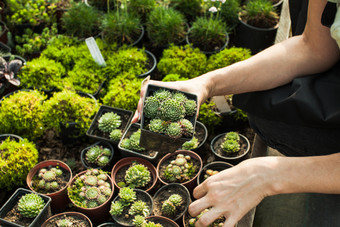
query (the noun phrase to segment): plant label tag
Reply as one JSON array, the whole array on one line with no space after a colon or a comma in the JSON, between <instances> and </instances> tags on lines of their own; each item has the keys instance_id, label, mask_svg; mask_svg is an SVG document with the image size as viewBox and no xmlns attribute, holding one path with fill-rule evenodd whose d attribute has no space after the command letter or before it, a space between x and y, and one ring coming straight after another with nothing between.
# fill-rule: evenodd
<instances>
[{"instance_id":1,"label":"plant label tag","mask_svg":"<svg viewBox=\"0 0 340 227\"><path fill-rule=\"evenodd\" d=\"M96 63L103 67L106 67L106 64L104 59L96 42L94 38L92 37L88 37L90 38L85 39L86 44L93 58Z\"/></svg>"}]
</instances>

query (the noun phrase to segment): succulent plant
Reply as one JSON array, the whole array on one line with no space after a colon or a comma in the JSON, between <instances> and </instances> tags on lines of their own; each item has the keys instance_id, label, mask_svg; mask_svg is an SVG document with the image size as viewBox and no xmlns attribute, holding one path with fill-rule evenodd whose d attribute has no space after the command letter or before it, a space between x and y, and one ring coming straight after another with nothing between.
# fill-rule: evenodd
<instances>
[{"instance_id":1,"label":"succulent plant","mask_svg":"<svg viewBox=\"0 0 340 227\"><path fill-rule=\"evenodd\" d=\"M133 220L133 225L137 227L142 227L145 222L145 217L141 215L136 215Z\"/></svg>"},{"instance_id":2,"label":"succulent plant","mask_svg":"<svg viewBox=\"0 0 340 227\"><path fill-rule=\"evenodd\" d=\"M136 193L132 188L128 187L125 187L121 188L118 195L121 199L121 203L125 206L130 204L131 203L136 200Z\"/></svg>"},{"instance_id":3,"label":"succulent plant","mask_svg":"<svg viewBox=\"0 0 340 227\"><path fill-rule=\"evenodd\" d=\"M2 81L8 82L13 85L17 87L20 85L20 80L14 77L16 76L16 75L19 71L22 65L22 61L20 60L14 59L16 60L12 60L8 63L4 58L0 57L0 88L3 86L5 86Z\"/></svg>"},{"instance_id":4,"label":"succulent plant","mask_svg":"<svg viewBox=\"0 0 340 227\"><path fill-rule=\"evenodd\" d=\"M177 138L181 137L182 133L182 128L180 124L176 122L172 122L174 123L170 123L166 129L166 134L170 136L170 137Z\"/></svg>"},{"instance_id":5,"label":"succulent plant","mask_svg":"<svg viewBox=\"0 0 340 227\"><path fill-rule=\"evenodd\" d=\"M167 200L165 200L162 204L162 214L169 216L170 216L174 215L176 211L176 207L171 201Z\"/></svg>"},{"instance_id":6,"label":"succulent plant","mask_svg":"<svg viewBox=\"0 0 340 227\"><path fill-rule=\"evenodd\" d=\"M216 174L220 172L219 171L210 169L208 169L205 171L204 178L204 179L208 179L207 178Z\"/></svg>"},{"instance_id":7,"label":"succulent plant","mask_svg":"<svg viewBox=\"0 0 340 227\"><path fill-rule=\"evenodd\" d=\"M118 216L121 215L124 209L124 207L121 201L116 201L112 203L111 206L109 213L114 216Z\"/></svg>"},{"instance_id":8,"label":"succulent plant","mask_svg":"<svg viewBox=\"0 0 340 227\"><path fill-rule=\"evenodd\" d=\"M171 195L168 199L169 201L173 203L176 207L178 207L182 204L183 200L183 198L178 194L175 194Z\"/></svg>"},{"instance_id":9,"label":"succulent plant","mask_svg":"<svg viewBox=\"0 0 340 227\"><path fill-rule=\"evenodd\" d=\"M199 143L197 138L195 136L189 141L187 141L183 143L182 148L184 150L192 150L198 147Z\"/></svg>"},{"instance_id":10,"label":"succulent plant","mask_svg":"<svg viewBox=\"0 0 340 227\"><path fill-rule=\"evenodd\" d=\"M42 210L45 205L45 203L41 196L40 196L37 194L33 193L29 193L21 197L18 203L18 209L20 213L23 217L29 218L33 218L37 216Z\"/></svg>"},{"instance_id":11,"label":"succulent plant","mask_svg":"<svg viewBox=\"0 0 340 227\"><path fill-rule=\"evenodd\" d=\"M121 124L121 118L117 113L111 112L107 112L100 117L98 121L98 127L101 131L109 133L113 130L118 128Z\"/></svg>"},{"instance_id":12,"label":"succulent plant","mask_svg":"<svg viewBox=\"0 0 340 227\"><path fill-rule=\"evenodd\" d=\"M128 212L131 215L141 215L145 217L149 215L149 208L145 201L139 200L137 201L135 201L131 206Z\"/></svg>"},{"instance_id":13,"label":"succulent plant","mask_svg":"<svg viewBox=\"0 0 340 227\"><path fill-rule=\"evenodd\" d=\"M182 128L183 135L184 134L188 136L189 136L193 135L194 131L194 127L192 123L189 120L185 119L181 119L179 122Z\"/></svg>"},{"instance_id":14,"label":"succulent plant","mask_svg":"<svg viewBox=\"0 0 340 227\"><path fill-rule=\"evenodd\" d=\"M187 99L186 95L182 94L184 93L179 92L175 92L172 96L172 99L176 100L183 104L187 101Z\"/></svg>"},{"instance_id":15,"label":"succulent plant","mask_svg":"<svg viewBox=\"0 0 340 227\"><path fill-rule=\"evenodd\" d=\"M165 122L163 120L159 119L155 118L157 119L152 119L149 124L148 127L149 125L149 130L157 133L164 133L166 127L165 126Z\"/></svg>"},{"instance_id":16,"label":"succulent plant","mask_svg":"<svg viewBox=\"0 0 340 227\"><path fill-rule=\"evenodd\" d=\"M180 119L184 118L185 114L185 109L182 104L178 101L174 99L168 99L161 103L160 110L160 112L159 117L163 120L167 121L171 121L175 122L180 120Z\"/></svg>"},{"instance_id":17,"label":"succulent plant","mask_svg":"<svg viewBox=\"0 0 340 227\"><path fill-rule=\"evenodd\" d=\"M110 149L102 147L103 146L93 146L86 152L85 157L86 155L86 160L90 163L92 163L99 166L105 166L109 163L112 153Z\"/></svg>"},{"instance_id":18,"label":"succulent plant","mask_svg":"<svg viewBox=\"0 0 340 227\"><path fill-rule=\"evenodd\" d=\"M138 164L134 163L131 167L128 168L125 175L125 180L129 187L135 188L145 187L151 180L151 174L147 167L142 164Z\"/></svg>"},{"instance_id":19,"label":"succulent plant","mask_svg":"<svg viewBox=\"0 0 340 227\"><path fill-rule=\"evenodd\" d=\"M145 150L145 148L140 146L140 141L141 131L139 128L137 131L132 133L130 137L131 138L124 138L122 142L121 143L121 147L127 149L135 151L141 151Z\"/></svg>"},{"instance_id":20,"label":"succulent plant","mask_svg":"<svg viewBox=\"0 0 340 227\"><path fill-rule=\"evenodd\" d=\"M195 101L193 100L191 100L187 99L184 103L183 105L185 109L186 115L188 116L192 116L196 113L197 107L197 105Z\"/></svg>"},{"instance_id":21,"label":"succulent plant","mask_svg":"<svg viewBox=\"0 0 340 227\"><path fill-rule=\"evenodd\" d=\"M115 142L119 142L122 136L122 131L119 129L115 129L111 131L109 136L111 140L113 140Z\"/></svg>"},{"instance_id":22,"label":"succulent plant","mask_svg":"<svg viewBox=\"0 0 340 227\"><path fill-rule=\"evenodd\" d=\"M73 226L74 223L70 220L66 218L64 219L60 219L56 221L56 223L57 227L69 227Z\"/></svg>"},{"instance_id":23,"label":"succulent plant","mask_svg":"<svg viewBox=\"0 0 340 227\"><path fill-rule=\"evenodd\" d=\"M167 181L172 182L184 182L189 180L193 177L196 172L197 166L194 165L189 155L185 156L182 154L178 154L175 159L170 161L170 164L162 168L162 177L164 177Z\"/></svg>"},{"instance_id":24,"label":"succulent plant","mask_svg":"<svg viewBox=\"0 0 340 227\"><path fill-rule=\"evenodd\" d=\"M160 89L158 90L153 93L153 97L154 97L161 102L166 100L172 97L172 93L168 90L164 89Z\"/></svg>"},{"instance_id":25,"label":"succulent plant","mask_svg":"<svg viewBox=\"0 0 340 227\"><path fill-rule=\"evenodd\" d=\"M158 223L150 222L148 222L144 224L143 227L163 227L163 225Z\"/></svg>"},{"instance_id":26,"label":"succulent plant","mask_svg":"<svg viewBox=\"0 0 340 227\"><path fill-rule=\"evenodd\" d=\"M144 105L143 112L147 118L155 118L158 114L159 109L161 105L161 102L157 98L153 96L150 96L146 98Z\"/></svg>"},{"instance_id":27,"label":"succulent plant","mask_svg":"<svg viewBox=\"0 0 340 227\"><path fill-rule=\"evenodd\" d=\"M240 150L240 145L238 141L232 140L224 140L224 141L221 145L221 147L225 152L230 153L234 153Z\"/></svg>"},{"instance_id":28,"label":"succulent plant","mask_svg":"<svg viewBox=\"0 0 340 227\"><path fill-rule=\"evenodd\" d=\"M238 133L233 131L229 132L225 135L225 140L234 140L238 142L240 139L240 137Z\"/></svg>"}]
</instances>

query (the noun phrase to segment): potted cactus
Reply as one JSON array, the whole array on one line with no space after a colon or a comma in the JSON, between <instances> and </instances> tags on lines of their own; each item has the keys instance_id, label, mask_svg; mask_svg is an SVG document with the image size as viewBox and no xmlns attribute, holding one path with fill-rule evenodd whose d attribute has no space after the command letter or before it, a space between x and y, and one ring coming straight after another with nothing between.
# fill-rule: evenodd
<instances>
[{"instance_id":1,"label":"potted cactus","mask_svg":"<svg viewBox=\"0 0 340 227\"><path fill-rule=\"evenodd\" d=\"M50 206L51 198L47 196L35 193L29 190L22 188L18 188L14 193L3 206L0 210L0 225L5 226L25 226L40 227L45 220L48 216L50 211Z\"/></svg>"},{"instance_id":2,"label":"potted cactus","mask_svg":"<svg viewBox=\"0 0 340 227\"><path fill-rule=\"evenodd\" d=\"M184 214L186 212L191 201L190 194L187 188L181 184L175 183L171 183L161 187L155 194L153 198L154 203L153 214L157 216L163 216L175 221L179 220Z\"/></svg>"},{"instance_id":3,"label":"potted cactus","mask_svg":"<svg viewBox=\"0 0 340 227\"><path fill-rule=\"evenodd\" d=\"M37 165L33 167L27 175L26 180L27 185L31 190L44 195L51 197L51 207L53 211L59 211L65 209L65 208L69 201L66 193L66 189L70 183L72 178L72 172L69 166L65 163L61 161L57 160L48 160L37 163Z\"/></svg>"},{"instance_id":4,"label":"potted cactus","mask_svg":"<svg viewBox=\"0 0 340 227\"><path fill-rule=\"evenodd\" d=\"M46 220L42 225L42 227L46 227L65 226L74 226L91 227L93 226L91 220L85 215L81 213L77 212L65 212L63 213L59 213L54 215Z\"/></svg>"},{"instance_id":5,"label":"potted cactus","mask_svg":"<svg viewBox=\"0 0 340 227\"><path fill-rule=\"evenodd\" d=\"M110 208L110 202L114 192L114 186L110 177L107 173L102 170L98 169L88 169L77 174L72 180L70 184L67 189L69 198L77 210L83 213L89 217L93 222L98 222L108 217L108 212Z\"/></svg>"},{"instance_id":6,"label":"potted cactus","mask_svg":"<svg viewBox=\"0 0 340 227\"><path fill-rule=\"evenodd\" d=\"M243 135L237 132L233 131L225 133L223 133L216 136L215 136L211 142L210 147L212 151L217 158L217 159L228 162L232 164L237 164L248 157L250 152L250 143L248 139Z\"/></svg>"},{"instance_id":7,"label":"potted cactus","mask_svg":"<svg viewBox=\"0 0 340 227\"><path fill-rule=\"evenodd\" d=\"M178 183L182 184L188 188L189 192L192 192L194 188L197 184L196 179L203 165L202 160L199 155L192 151L182 150L177 150L176 152L165 155L159 162L157 166L157 171L159 179L163 184Z\"/></svg>"},{"instance_id":8,"label":"potted cactus","mask_svg":"<svg viewBox=\"0 0 340 227\"><path fill-rule=\"evenodd\" d=\"M196 122L197 108L197 96L193 94L177 91L176 90L154 85L148 85L143 103L143 111L141 121L141 134L140 145L147 149L160 149L163 154L177 150L183 143L192 139Z\"/></svg>"},{"instance_id":9,"label":"potted cactus","mask_svg":"<svg viewBox=\"0 0 340 227\"><path fill-rule=\"evenodd\" d=\"M107 142L103 141L99 141L84 149L81 153L81 161L83 165L86 169L92 168L101 169L110 169L112 159L114 154L114 150L111 144Z\"/></svg>"},{"instance_id":10,"label":"potted cactus","mask_svg":"<svg viewBox=\"0 0 340 227\"><path fill-rule=\"evenodd\" d=\"M98 111L93 119L89 128L86 134L93 139L100 140L115 144L118 144L122 136L130 122L132 117L132 111L113 107L105 105L101 105Z\"/></svg>"},{"instance_id":11,"label":"potted cactus","mask_svg":"<svg viewBox=\"0 0 340 227\"><path fill-rule=\"evenodd\" d=\"M128 187L124 187L120 189L119 193L116 197L111 204L110 212L111 216L115 221L117 223L121 226L137 226L141 219L143 219L151 214L153 207L153 201L151 196L146 192L142 190L138 189L133 189Z\"/></svg>"},{"instance_id":12,"label":"potted cactus","mask_svg":"<svg viewBox=\"0 0 340 227\"><path fill-rule=\"evenodd\" d=\"M148 192L154 188L156 184L157 180L157 175L156 168L148 161L141 158L133 157L127 157L129 158L124 158L118 161L114 166L111 173L111 177L115 186L119 188L128 186L128 187L140 189L144 190Z\"/></svg>"},{"instance_id":13,"label":"potted cactus","mask_svg":"<svg viewBox=\"0 0 340 227\"><path fill-rule=\"evenodd\" d=\"M182 144L181 150L190 150L200 153L201 149L205 143L208 137L208 131L206 127L202 122L198 121L196 121L196 124L193 138L190 141L186 141L186 142ZM203 148L202 150L204 150Z\"/></svg>"},{"instance_id":14,"label":"potted cactus","mask_svg":"<svg viewBox=\"0 0 340 227\"><path fill-rule=\"evenodd\" d=\"M150 227L154 226L159 227L179 227L179 225L174 221L166 217L160 216L148 216L150 217L146 217L145 220L148 225L145 226L150 226Z\"/></svg>"},{"instance_id":15,"label":"potted cactus","mask_svg":"<svg viewBox=\"0 0 340 227\"><path fill-rule=\"evenodd\" d=\"M200 184L209 177L214 175L226 169L233 167L233 165L226 162L220 161L216 161L209 163L204 166L203 167L199 174L197 178L197 182L198 186Z\"/></svg>"}]
</instances>

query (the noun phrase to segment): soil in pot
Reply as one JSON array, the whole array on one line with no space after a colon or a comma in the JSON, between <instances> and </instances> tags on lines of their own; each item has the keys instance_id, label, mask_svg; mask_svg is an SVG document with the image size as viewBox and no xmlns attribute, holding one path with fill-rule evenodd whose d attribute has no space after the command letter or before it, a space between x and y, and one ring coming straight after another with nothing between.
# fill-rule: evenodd
<instances>
[{"instance_id":1,"label":"soil in pot","mask_svg":"<svg viewBox=\"0 0 340 227\"><path fill-rule=\"evenodd\" d=\"M240 137L240 148L238 152L230 153L226 153L221 147L222 142L223 144L224 139L224 135L216 139L215 143L213 144L213 148L216 154L225 157L239 157L244 155L249 149L249 145L247 141L242 137Z\"/></svg>"},{"instance_id":2,"label":"soil in pot","mask_svg":"<svg viewBox=\"0 0 340 227\"><path fill-rule=\"evenodd\" d=\"M58 215L52 217L44 223L43 227L49 227L64 226L68 226L87 227L91 227L92 225L89 219L84 215L80 213L74 212L69 212L71 213L66 213Z\"/></svg>"}]
</instances>

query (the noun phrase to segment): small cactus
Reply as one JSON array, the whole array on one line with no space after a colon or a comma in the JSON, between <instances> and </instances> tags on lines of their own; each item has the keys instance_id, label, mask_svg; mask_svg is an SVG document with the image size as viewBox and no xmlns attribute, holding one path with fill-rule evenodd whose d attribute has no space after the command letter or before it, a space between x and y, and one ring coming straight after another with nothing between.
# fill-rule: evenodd
<instances>
[{"instance_id":1,"label":"small cactus","mask_svg":"<svg viewBox=\"0 0 340 227\"><path fill-rule=\"evenodd\" d=\"M56 221L56 223L57 227L72 227L74 223L71 221L65 218L66 219L60 219Z\"/></svg>"},{"instance_id":2,"label":"small cactus","mask_svg":"<svg viewBox=\"0 0 340 227\"><path fill-rule=\"evenodd\" d=\"M119 192L119 195L118 195L121 199L121 201L124 206L127 205L128 205L136 200L136 193L132 188L128 187L123 187L125 188L121 188Z\"/></svg>"},{"instance_id":3,"label":"small cactus","mask_svg":"<svg viewBox=\"0 0 340 227\"><path fill-rule=\"evenodd\" d=\"M182 204L183 200L181 196L178 194L175 194L171 195L168 199L169 201L173 203L176 207L178 207Z\"/></svg>"},{"instance_id":4,"label":"small cactus","mask_svg":"<svg viewBox=\"0 0 340 227\"><path fill-rule=\"evenodd\" d=\"M125 176L125 180L128 185L133 188L136 187L138 188L146 186L151 180L151 174L147 167L142 164L133 164L132 166L127 169Z\"/></svg>"},{"instance_id":5,"label":"small cactus","mask_svg":"<svg viewBox=\"0 0 340 227\"><path fill-rule=\"evenodd\" d=\"M92 163L98 166L105 166L109 163L112 153L110 149L102 147L103 146L93 146L86 152L85 157L86 155L86 160L90 163Z\"/></svg>"},{"instance_id":6,"label":"small cactus","mask_svg":"<svg viewBox=\"0 0 340 227\"><path fill-rule=\"evenodd\" d=\"M234 140L226 140L221 144L221 148L226 152L229 153L235 153L240 150L240 146L239 142L238 142Z\"/></svg>"},{"instance_id":7,"label":"small cactus","mask_svg":"<svg viewBox=\"0 0 340 227\"><path fill-rule=\"evenodd\" d=\"M109 133L113 130L118 128L121 124L121 122L122 122L120 117L117 113L111 112L107 112L100 117L98 121L98 127L102 132L106 132Z\"/></svg>"},{"instance_id":8,"label":"small cactus","mask_svg":"<svg viewBox=\"0 0 340 227\"><path fill-rule=\"evenodd\" d=\"M176 122L185 117L185 109L181 103L176 100L172 99L168 99L161 103L160 110L160 114L159 116L162 120Z\"/></svg>"},{"instance_id":9,"label":"small cactus","mask_svg":"<svg viewBox=\"0 0 340 227\"><path fill-rule=\"evenodd\" d=\"M195 101L193 100L186 100L183 105L185 109L185 112L187 116L192 116L196 113L197 107L197 105Z\"/></svg>"},{"instance_id":10,"label":"small cactus","mask_svg":"<svg viewBox=\"0 0 340 227\"><path fill-rule=\"evenodd\" d=\"M194 127L192 123L189 120L185 119L181 119L179 122L180 126L181 125L183 133L184 134L188 136L189 136L193 135L194 131Z\"/></svg>"},{"instance_id":11,"label":"small cactus","mask_svg":"<svg viewBox=\"0 0 340 227\"><path fill-rule=\"evenodd\" d=\"M45 203L41 196L38 196L40 195L33 193L29 193L31 194L27 194L21 197L18 203L18 208L19 212L23 217L30 218L35 218L42 210L45 205Z\"/></svg>"},{"instance_id":12,"label":"small cactus","mask_svg":"<svg viewBox=\"0 0 340 227\"><path fill-rule=\"evenodd\" d=\"M141 200L137 200L139 201L135 201L131 206L128 212L131 215L141 215L145 217L149 215L149 208L145 202Z\"/></svg>"},{"instance_id":13,"label":"small cactus","mask_svg":"<svg viewBox=\"0 0 340 227\"><path fill-rule=\"evenodd\" d=\"M174 215L176 211L176 207L171 201L167 200L165 200L162 204L162 214L164 214L168 216L170 216Z\"/></svg>"},{"instance_id":14,"label":"small cactus","mask_svg":"<svg viewBox=\"0 0 340 227\"><path fill-rule=\"evenodd\" d=\"M176 122L172 122L174 123L170 123L166 129L166 134L173 138L177 138L181 137L182 133L182 128L180 124Z\"/></svg>"},{"instance_id":15,"label":"small cactus","mask_svg":"<svg viewBox=\"0 0 340 227\"><path fill-rule=\"evenodd\" d=\"M124 209L124 208L123 204L119 201L114 201L116 202L112 202L111 207L109 213L114 216L118 216L121 215Z\"/></svg>"},{"instance_id":16,"label":"small cactus","mask_svg":"<svg viewBox=\"0 0 340 227\"><path fill-rule=\"evenodd\" d=\"M145 116L145 117L150 118L155 118L158 114L159 108L161 104L161 103L156 97L151 96L149 97L145 100L143 112Z\"/></svg>"},{"instance_id":17,"label":"small cactus","mask_svg":"<svg viewBox=\"0 0 340 227\"><path fill-rule=\"evenodd\" d=\"M38 176L38 179L34 181L37 183L33 183L37 186L38 192L46 193L47 192L53 192L58 190L59 188L58 178L62 176L63 172L60 168L58 168L52 167L54 168L50 168L49 170L45 168L40 169L37 176Z\"/></svg>"},{"instance_id":18,"label":"small cactus","mask_svg":"<svg viewBox=\"0 0 340 227\"><path fill-rule=\"evenodd\" d=\"M165 126L165 122L163 120L159 119L156 118L156 119L151 120L149 126L148 124L150 131L158 133L164 133L166 127Z\"/></svg>"},{"instance_id":19,"label":"small cactus","mask_svg":"<svg viewBox=\"0 0 340 227\"><path fill-rule=\"evenodd\" d=\"M111 140L113 140L115 142L119 142L122 136L122 131L119 129L116 129L112 130L109 136Z\"/></svg>"},{"instance_id":20,"label":"small cactus","mask_svg":"<svg viewBox=\"0 0 340 227\"><path fill-rule=\"evenodd\" d=\"M234 140L238 142L240 139L240 137L238 133L233 131L232 131L230 132L229 132L226 134L224 139L227 140Z\"/></svg>"},{"instance_id":21,"label":"small cactus","mask_svg":"<svg viewBox=\"0 0 340 227\"><path fill-rule=\"evenodd\" d=\"M140 146L140 141L141 131L139 128L137 131L131 134L130 138L124 138L121 143L121 147L130 150L137 151L141 151L145 150L145 148Z\"/></svg>"},{"instance_id":22,"label":"small cactus","mask_svg":"<svg viewBox=\"0 0 340 227\"><path fill-rule=\"evenodd\" d=\"M189 180L193 177L196 172L197 168L193 163L190 156L185 156L182 154L177 154L176 159L172 160L168 166L162 167L162 177L164 177L167 181L172 182L184 182Z\"/></svg>"},{"instance_id":23,"label":"small cactus","mask_svg":"<svg viewBox=\"0 0 340 227\"><path fill-rule=\"evenodd\" d=\"M154 97L160 101L161 102L166 100L172 97L172 93L168 90L162 89L160 89L158 90L153 93L153 97Z\"/></svg>"},{"instance_id":24,"label":"small cactus","mask_svg":"<svg viewBox=\"0 0 340 227\"><path fill-rule=\"evenodd\" d=\"M136 215L133 220L133 225L137 227L142 227L144 225L145 221L145 217L144 217L141 215Z\"/></svg>"}]
</instances>

